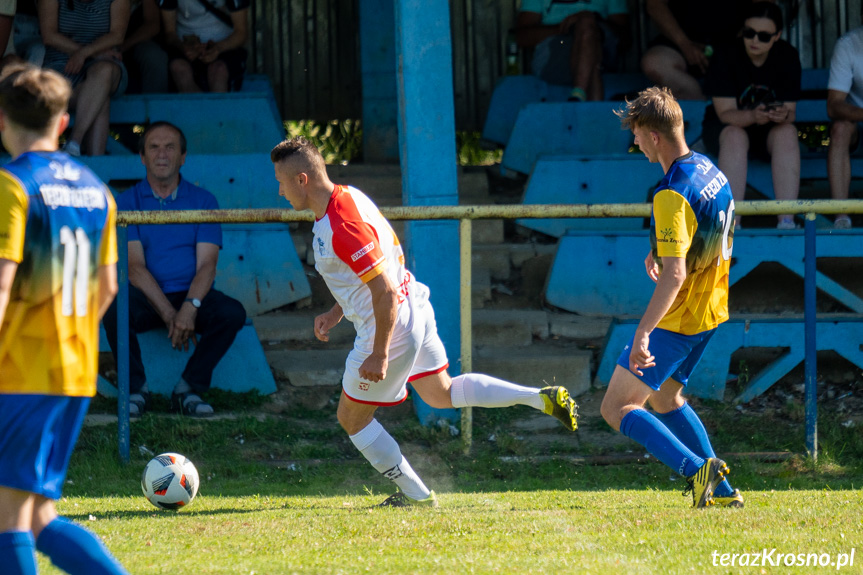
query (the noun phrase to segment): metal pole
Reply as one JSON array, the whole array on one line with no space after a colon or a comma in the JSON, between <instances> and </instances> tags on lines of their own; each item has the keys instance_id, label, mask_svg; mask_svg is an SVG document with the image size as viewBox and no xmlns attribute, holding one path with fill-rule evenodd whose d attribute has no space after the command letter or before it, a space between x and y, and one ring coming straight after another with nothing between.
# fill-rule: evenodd
<instances>
[{"instance_id":1,"label":"metal pole","mask_svg":"<svg viewBox=\"0 0 863 575\"><path fill-rule=\"evenodd\" d=\"M129 384L129 301L127 228L124 224L117 227L118 257L117 269L118 279L117 312L117 331L118 415L118 438L119 454L121 462L127 464L130 460Z\"/></svg>"},{"instance_id":2,"label":"metal pole","mask_svg":"<svg viewBox=\"0 0 863 575\"><path fill-rule=\"evenodd\" d=\"M816 252L815 213L806 213L805 225L804 298L805 330L805 411L806 433L806 449L813 459L817 461L817 374L816 319Z\"/></svg>"},{"instance_id":3,"label":"metal pole","mask_svg":"<svg viewBox=\"0 0 863 575\"><path fill-rule=\"evenodd\" d=\"M472 245L472 222L468 219L461 219L459 227L460 239L460 315L461 337L461 373L468 373L472 371ZM469 451L472 445L472 409L469 405L461 409L461 433L465 452Z\"/></svg>"}]
</instances>

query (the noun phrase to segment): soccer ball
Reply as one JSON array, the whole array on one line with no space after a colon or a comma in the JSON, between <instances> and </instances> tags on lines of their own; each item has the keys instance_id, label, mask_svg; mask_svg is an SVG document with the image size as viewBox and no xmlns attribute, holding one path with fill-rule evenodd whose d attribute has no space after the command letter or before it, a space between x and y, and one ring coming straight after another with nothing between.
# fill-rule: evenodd
<instances>
[{"instance_id":1,"label":"soccer ball","mask_svg":"<svg viewBox=\"0 0 863 575\"><path fill-rule=\"evenodd\" d=\"M144 496L154 505L163 509L175 510L189 504L196 496L199 485L199 475L193 463L183 455L172 453L164 453L153 458L146 466L142 475L141 485Z\"/></svg>"}]
</instances>

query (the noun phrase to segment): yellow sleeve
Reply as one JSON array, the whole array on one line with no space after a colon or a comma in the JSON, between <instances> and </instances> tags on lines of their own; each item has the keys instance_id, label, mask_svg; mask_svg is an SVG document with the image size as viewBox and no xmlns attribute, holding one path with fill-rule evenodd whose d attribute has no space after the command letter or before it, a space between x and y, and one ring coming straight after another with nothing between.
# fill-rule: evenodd
<instances>
[{"instance_id":1,"label":"yellow sleeve","mask_svg":"<svg viewBox=\"0 0 863 575\"><path fill-rule=\"evenodd\" d=\"M23 257L24 243L27 216L29 205L29 199L20 182L5 170L0 170L0 258L20 263Z\"/></svg>"},{"instance_id":2,"label":"yellow sleeve","mask_svg":"<svg viewBox=\"0 0 863 575\"><path fill-rule=\"evenodd\" d=\"M666 189L658 192L654 195L653 206L657 247L657 256L662 257L685 257L691 245L693 237L697 229L697 221L694 213L689 203L683 196L671 189Z\"/></svg>"},{"instance_id":3,"label":"yellow sleeve","mask_svg":"<svg viewBox=\"0 0 863 575\"><path fill-rule=\"evenodd\" d=\"M116 203L110 191L107 191L108 207L108 213L105 227L103 232L98 264L99 266L116 264L118 260L118 255L116 229Z\"/></svg>"}]
</instances>

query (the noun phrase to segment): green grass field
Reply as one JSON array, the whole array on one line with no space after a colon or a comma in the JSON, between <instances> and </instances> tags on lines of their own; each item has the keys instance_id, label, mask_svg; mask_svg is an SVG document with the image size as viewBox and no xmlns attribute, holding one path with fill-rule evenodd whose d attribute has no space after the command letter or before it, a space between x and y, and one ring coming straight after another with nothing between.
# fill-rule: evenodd
<instances>
[{"instance_id":1,"label":"green grass field","mask_svg":"<svg viewBox=\"0 0 863 575\"><path fill-rule=\"evenodd\" d=\"M420 427L409 411L381 413L382 422L400 442L404 452L441 501L438 509L371 509L393 491L393 486L360 460L334 419L333 409L271 416L259 413L254 398L246 405L232 397L216 398L216 404L234 405L235 418L205 422L151 413L132 425L132 462L125 466L118 463L115 424L84 428L58 511L96 531L131 573L226 573L237 574L342 573L863 573L863 501L859 430L838 425L825 410L821 422L822 456L817 463L800 455L779 464L729 456L732 483L745 492L746 508L693 510L681 493L685 483L656 462L598 466L573 464L567 457L587 451L587 433L614 436L594 419L584 418L581 438L557 428L546 432L540 449L536 437L513 428L513 422L534 416L530 409L475 410L475 444L468 457L463 455L461 442L446 431ZM708 427L716 429L717 441L729 451L783 450L802 445L802 427L792 417L736 414L724 404L702 405ZM202 480L198 498L182 512L156 510L140 493L140 474L150 457L138 445L156 453L175 450L194 460ZM809 566L786 567L780 554L794 554L793 560L811 561ZM60 573L40 557L40 573Z\"/></svg>"}]
</instances>

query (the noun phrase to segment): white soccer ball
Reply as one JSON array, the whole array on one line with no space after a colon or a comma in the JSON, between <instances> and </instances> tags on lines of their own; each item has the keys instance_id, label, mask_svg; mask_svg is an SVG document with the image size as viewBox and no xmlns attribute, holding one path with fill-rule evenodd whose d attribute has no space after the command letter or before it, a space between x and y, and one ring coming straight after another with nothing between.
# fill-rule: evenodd
<instances>
[{"instance_id":1,"label":"white soccer ball","mask_svg":"<svg viewBox=\"0 0 863 575\"><path fill-rule=\"evenodd\" d=\"M196 496L199 485L199 476L197 470L191 461L182 455L174 453L164 453L153 458L146 466L142 475L141 487L144 495L153 505L163 509L176 510L189 504Z\"/></svg>"}]
</instances>

